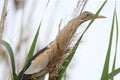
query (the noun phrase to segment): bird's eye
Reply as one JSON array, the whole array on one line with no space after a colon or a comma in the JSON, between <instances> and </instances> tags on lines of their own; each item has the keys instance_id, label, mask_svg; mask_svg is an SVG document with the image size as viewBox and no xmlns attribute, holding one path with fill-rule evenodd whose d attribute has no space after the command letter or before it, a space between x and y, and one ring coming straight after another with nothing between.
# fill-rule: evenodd
<instances>
[{"instance_id":1,"label":"bird's eye","mask_svg":"<svg viewBox=\"0 0 120 80\"><path fill-rule=\"evenodd\" d=\"M92 15L88 14L86 16L87 18L91 16Z\"/></svg>"}]
</instances>

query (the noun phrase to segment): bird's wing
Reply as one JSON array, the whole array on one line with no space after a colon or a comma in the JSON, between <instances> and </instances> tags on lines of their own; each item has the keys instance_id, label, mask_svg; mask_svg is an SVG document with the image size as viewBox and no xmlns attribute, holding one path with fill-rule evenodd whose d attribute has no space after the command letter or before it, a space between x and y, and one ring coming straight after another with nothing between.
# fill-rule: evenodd
<instances>
[{"instance_id":1,"label":"bird's wing","mask_svg":"<svg viewBox=\"0 0 120 80\"><path fill-rule=\"evenodd\" d=\"M46 47L36 53L32 58L28 64L27 63L27 68L25 72L25 74L32 74L38 72L44 68L46 67L49 62L49 51L48 47Z\"/></svg>"}]
</instances>

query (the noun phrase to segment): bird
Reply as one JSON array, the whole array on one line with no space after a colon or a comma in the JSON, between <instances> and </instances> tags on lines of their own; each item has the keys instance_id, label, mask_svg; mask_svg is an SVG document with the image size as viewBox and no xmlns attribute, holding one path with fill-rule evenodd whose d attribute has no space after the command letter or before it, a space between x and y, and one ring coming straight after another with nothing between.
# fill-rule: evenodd
<instances>
[{"instance_id":1,"label":"bird","mask_svg":"<svg viewBox=\"0 0 120 80\"><path fill-rule=\"evenodd\" d=\"M58 50L62 52L66 51L66 50L68 47L72 38L76 31L79 26L83 23L94 18L95 14L92 13L88 11L85 11L83 12L78 16L70 20L65 27L61 30L60 31L56 37L54 41L53 41L47 46L36 53L30 60L27 65L26 69L23 68L18 75L18 80L28 80L26 79L28 75L29 76L35 73L39 72L48 66L54 65L57 63L53 63L58 60L58 57L53 56L53 55L52 51L56 49L57 49L54 55L58 55L59 53L57 52ZM95 18L105 18L104 16L100 15L99 15ZM56 69L55 68L51 69L51 70L49 74L53 74L52 73L55 69L56 72ZM51 78L50 78L49 80L55 80ZM59 55L61 56L64 54ZM52 75L52 76L53 77L55 75Z\"/></svg>"}]
</instances>

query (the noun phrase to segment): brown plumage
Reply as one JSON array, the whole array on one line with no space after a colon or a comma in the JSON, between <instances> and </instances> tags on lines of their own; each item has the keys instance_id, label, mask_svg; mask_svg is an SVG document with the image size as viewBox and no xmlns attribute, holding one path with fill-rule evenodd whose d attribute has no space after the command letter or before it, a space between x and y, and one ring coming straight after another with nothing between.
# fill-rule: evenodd
<instances>
[{"instance_id":1,"label":"brown plumage","mask_svg":"<svg viewBox=\"0 0 120 80\"><path fill-rule=\"evenodd\" d=\"M36 78L37 76L39 79L39 75L36 74L40 74L40 73L44 75L48 72L49 72L49 80L55 80L55 76L56 77L59 70L62 66L61 66L63 62L63 61L66 57L68 52L69 45L71 40L77 29L83 22L90 20L94 17L94 14L90 12L84 11L86 12L84 12L75 18L74 18L68 22L68 24L61 30L60 31L58 35L57 35L55 40L52 42L45 48L41 50L36 54L33 57L30 61L26 70L24 71L26 71L24 75L23 76L25 75L22 80L26 80L27 75L31 75L29 77L31 76ZM21 77L24 72L23 73L23 69L19 74L19 80L21 80ZM97 18L104 18L104 16L97 16ZM39 68L40 66L40 70ZM43 64L45 65L42 65Z\"/></svg>"}]
</instances>

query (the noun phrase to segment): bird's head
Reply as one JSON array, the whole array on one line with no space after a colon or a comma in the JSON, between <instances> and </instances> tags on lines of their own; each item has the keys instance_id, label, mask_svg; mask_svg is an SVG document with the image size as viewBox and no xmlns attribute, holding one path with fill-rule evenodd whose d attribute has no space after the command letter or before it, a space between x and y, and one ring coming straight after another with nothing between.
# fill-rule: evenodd
<instances>
[{"instance_id":1,"label":"bird's head","mask_svg":"<svg viewBox=\"0 0 120 80\"><path fill-rule=\"evenodd\" d=\"M92 13L87 11L84 11L83 14L82 12L80 16L81 20L86 21L93 19L93 17L96 15ZM105 18L105 16L99 15L95 18Z\"/></svg>"}]
</instances>

